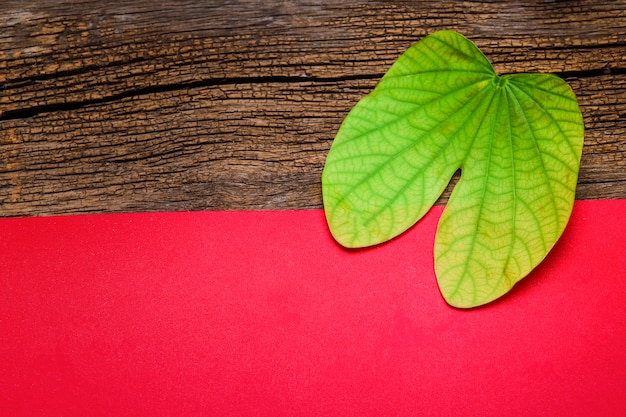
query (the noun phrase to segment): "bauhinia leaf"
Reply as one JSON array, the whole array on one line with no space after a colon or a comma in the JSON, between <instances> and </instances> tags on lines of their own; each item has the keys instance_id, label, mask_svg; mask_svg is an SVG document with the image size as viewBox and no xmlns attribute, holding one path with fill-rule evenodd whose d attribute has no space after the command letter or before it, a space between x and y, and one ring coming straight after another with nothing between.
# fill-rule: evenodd
<instances>
[{"instance_id":1,"label":"bauhinia leaf","mask_svg":"<svg viewBox=\"0 0 626 417\"><path fill-rule=\"evenodd\" d=\"M472 307L487 303L503 295L542 261L561 235L568 221L574 201L584 134L582 117L574 93L562 79L550 74L522 74L498 76L489 62L476 46L457 32L441 31L424 38L401 55L373 91L353 108L340 127L327 158L322 177L324 207L330 230L337 241L347 247L363 247L384 242L402 233L418 221L436 201L456 171L461 168L461 176L440 219L435 240L435 270L441 292L448 303L458 307Z\"/></svg>"}]
</instances>

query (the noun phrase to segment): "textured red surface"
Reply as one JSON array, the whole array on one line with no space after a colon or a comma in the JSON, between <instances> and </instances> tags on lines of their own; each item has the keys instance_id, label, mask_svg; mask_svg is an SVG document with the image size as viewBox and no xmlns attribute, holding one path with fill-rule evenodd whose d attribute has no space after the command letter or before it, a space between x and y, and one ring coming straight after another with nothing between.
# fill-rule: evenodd
<instances>
[{"instance_id":1,"label":"textured red surface","mask_svg":"<svg viewBox=\"0 0 626 417\"><path fill-rule=\"evenodd\" d=\"M432 265L432 244L441 208L436 208L412 230L386 245L359 251L342 250L329 236L322 211L168 213L8 219L0 219L0 410L10 416L174 416L235 415L239 416L320 415L365 416L402 415L475 416L626 416L626 257L626 201L578 201L566 232L546 261L504 298L483 308L459 311L446 305L438 291Z\"/></svg>"}]
</instances>

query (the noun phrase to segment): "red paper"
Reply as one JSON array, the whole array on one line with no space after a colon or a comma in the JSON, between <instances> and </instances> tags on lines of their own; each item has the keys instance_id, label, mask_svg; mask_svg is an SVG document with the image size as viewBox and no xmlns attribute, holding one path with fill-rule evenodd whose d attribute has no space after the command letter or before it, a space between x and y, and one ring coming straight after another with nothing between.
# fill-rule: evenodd
<instances>
[{"instance_id":1,"label":"red paper","mask_svg":"<svg viewBox=\"0 0 626 417\"><path fill-rule=\"evenodd\" d=\"M416 227L392 242L374 248L351 251L340 248L329 236L322 211L170 213L0 219L0 408L6 416L384 416L626 416L626 219L625 201L578 201L565 235L541 266L501 300L475 310L457 310L446 305L439 293L433 271L432 248L440 207L434 209Z\"/></svg>"}]
</instances>

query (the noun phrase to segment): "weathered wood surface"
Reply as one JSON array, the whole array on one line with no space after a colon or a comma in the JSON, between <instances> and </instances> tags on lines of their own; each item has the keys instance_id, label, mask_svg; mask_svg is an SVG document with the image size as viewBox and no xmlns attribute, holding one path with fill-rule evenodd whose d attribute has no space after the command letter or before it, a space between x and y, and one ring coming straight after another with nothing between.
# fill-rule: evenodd
<instances>
[{"instance_id":1,"label":"weathered wood surface","mask_svg":"<svg viewBox=\"0 0 626 417\"><path fill-rule=\"evenodd\" d=\"M0 5L0 216L45 215L96 212L206 210L211 209L300 209L321 207L320 177L325 157L337 129L350 108L372 88L399 54L424 36L440 29L454 29L466 35L483 50L499 72L554 72L566 78L578 96L587 127L577 198L626 198L626 1L474 1L289 1L52 1L3 1Z\"/></svg>"}]
</instances>

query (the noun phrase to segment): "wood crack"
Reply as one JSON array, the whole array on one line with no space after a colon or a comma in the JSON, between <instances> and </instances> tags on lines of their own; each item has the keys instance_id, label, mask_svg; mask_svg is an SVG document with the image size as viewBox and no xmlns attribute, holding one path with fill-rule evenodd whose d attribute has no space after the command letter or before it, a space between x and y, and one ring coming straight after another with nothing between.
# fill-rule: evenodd
<instances>
[{"instance_id":1,"label":"wood crack","mask_svg":"<svg viewBox=\"0 0 626 417\"><path fill-rule=\"evenodd\" d=\"M607 67L603 68L595 69L591 70L569 71L565 71L554 73L562 78L589 78L601 76L614 75L626 75L626 68L616 68Z\"/></svg>"},{"instance_id":2,"label":"wood crack","mask_svg":"<svg viewBox=\"0 0 626 417\"><path fill-rule=\"evenodd\" d=\"M276 76L238 77L202 80L182 83L158 85L129 90L96 99L82 100L60 103L40 105L5 111L0 111L0 121L25 119L37 116L44 113L70 111L90 106L98 105L150 94L156 94L198 88L206 88L230 85L257 84L282 83L288 84L309 82L314 83L337 83L362 80L377 80L383 77L384 73L364 74L329 77L301 76ZM607 68L589 70L569 71L556 72L555 74L562 78L589 78L610 75L626 75L626 68ZM53 79L61 75L73 75L84 73L84 69L80 70L66 71L62 74L48 75L36 77L37 80L46 79ZM30 77L26 82L34 81L35 77Z\"/></svg>"},{"instance_id":3,"label":"wood crack","mask_svg":"<svg viewBox=\"0 0 626 417\"><path fill-rule=\"evenodd\" d=\"M104 104L140 96L199 88L208 88L220 86L235 85L282 83L286 84L305 83L338 83L352 81L380 79L385 74L361 74L332 77L295 76L275 76L241 77L214 79L182 83L150 86L126 91L97 99L83 100L34 106L0 112L0 121L26 119L45 113L71 111L90 106Z\"/></svg>"}]
</instances>

